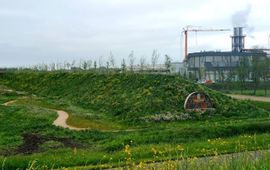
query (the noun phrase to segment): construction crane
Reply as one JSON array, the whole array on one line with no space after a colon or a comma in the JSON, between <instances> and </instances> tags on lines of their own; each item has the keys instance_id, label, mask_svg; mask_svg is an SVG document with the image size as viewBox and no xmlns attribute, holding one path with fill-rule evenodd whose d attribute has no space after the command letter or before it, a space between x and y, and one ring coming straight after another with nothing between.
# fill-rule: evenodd
<instances>
[{"instance_id":1,"label":"construction crane","mask_svg":"<svg viewBox=\"0 0 270 170\"><path fill-rule=\"evenodd\" d=\"M183 34L184 32L185 38L185 60L187 59L188 51L188 32L204 32L219 31L232 31L229 29L215 29L211 28L205 29L201 27L196 27L189 25L185 27L184 26L182 33Z\"/></svg>"}]
</instances>

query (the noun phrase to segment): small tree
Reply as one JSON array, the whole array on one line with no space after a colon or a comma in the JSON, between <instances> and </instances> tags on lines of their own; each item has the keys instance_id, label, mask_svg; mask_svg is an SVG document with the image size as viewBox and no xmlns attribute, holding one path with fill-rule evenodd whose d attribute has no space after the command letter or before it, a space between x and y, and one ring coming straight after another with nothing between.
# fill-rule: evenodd
<instances>
[{"instance_id":1,"label":"small tree","mask_svg":"<svg viewBox=\"0 0 270 170\"><path fill-rule=\"evenodd\" d=\"M146 61L145 57L142 56L140 59L140 71L143 71L146 63Z\"/></svg>"},{"instance_id":2,"label":"small tree","mask_svg":"<svg viewBox=\"0 0 270 170\"><path fill-rule=\"evenodd\" d=\"M98 62L94 61L94 68L96 71L97 67L97 63Z\"/></svg>"},{"instance_id":3,"label":"small tree","mask_svg":"<svg viewBox=\"0 0 270 170\"><path fill-rule=\"evenodd\" d=\"M106 64L106 68L108 74L109 71L110 63L107 61Z\"/></svg>"},{"instance_id":4,"label":"small tree","mask_svg":"<svg viewBox=\"0 0 270 170\"><path fill-rule=\"evenodd\" d=\"M76 61L74 59L71 64L71 68L74 68L76 64Z\"/></svg>"},{"instance_id":5,"label":"small tree","mask_svg":"<svg viewBox=\"0 0 270 170\"><path fill-rule=\"evenodd\" d=\"M87 63L88 62L84 61L82 63L83 70L87 70Z\"/></svg>"},{"instance_id":6,"label":"small tree","mask_svg":"<svg viewBox=\"0 0 270 170\"><path fill-rule=\"evenodd\" d=\"M235 80L235 76L236 74L234 70L230 69L226 78L226 80L225 84L226 90L230 90L231 86L232 88L233 82Z\"/></svg>"},{"instance_id":7,"label":"small tree","mask_svg":"<svg viewBox=\"0 0 270 170\"><path fill-rule=\"evenodd\" d=\"M270 60L267 56L265 59L265 60L262 65L262 77L264 84L264 90L266 96L267 94L267 89L268 87L267 80L270 76Z\"/></svg>"},{"instance_id":8,"label":"small tree","mask_svg":"<svg viewBox=\"0 0 270 170\"><path fill-rule=\"evenodd\" d=\"M237 73L239 85L241 89L241 94L242 94L245 87L246 79L248 79L249 75L249 69L250 65L248 60L247 57L243 56L244 57L240 57L239 60L238 66L237 69Z\"/></svg>"},{"instance_id":9,"label":"small tree","mask_svg":"<svg viewBox=\"0 0 270 170\"><path fill-rule=\"evenodd\" d=\"M195 72L189 72L188 75L189 80L196 81L197 81L197 78Z\"/></svg>"},{"instance_id":10,"label":"small tree","mask_svg":"<svg viewBox=\"0 0 270 170\"><path fill-rule=\"evenodd\" d=\"M153 50L151 61L152 66L153 70L155 69L159 56L158 52L156 51L158 50Z\"/></svg>"},{"instance_id":11,"label":"small tree","mask_svg":"<svg viewBox=\"0 0 270 170\"><path fill-rule=\"evenodd\" d=\"M50 64L50 69L51 71L55 71L55 63L54 62Z\"/></svg>"},{"instance_id":12,"label":"small tree","mask_svg":"<svg viewBox=\"0 0 270 170\"><path fill-rule=\"evenodd\" d=\"M183 75L184 79L186 79L187 81L188 77L186 71L185 71Z\"/></svg>"},{"instance_id":13,"label":"small tree","mask_svg":"<svg viewBox=\"0 0 270 170\"><path fill-rule=\"evenodd\" d=\"M123 59L121 65L121 69L123 73L126 72L126 64L125 59Z\"/></svg>"},{"instance_id":14,"label":"small tree","mask_svg":"<svg viewBox=\"0 0 270 170\"><path fill-rule=\"evenodd\" d=\"M115 66L115 61L114 56L112 52L110 52L109 61L112 68L116 67Z\"/></svg>"},{"instance_id":15,"label":"small tree","mask_svg":"<svg viewBox=\"0 0 270 170\"><path fill-rule=\"evenodd\" d=\"M132 50L128 57L129 59L130 71L133 72L134 70L134 64L135 62L134 53Z\"/></svg>"},{"instance_id":16,"label":"small tree","mask_svg":"<svg viewBox=\"0 0 270 170\"><path fill-rule=\"evenodd\" d=\"M226 79L227 84L228 83L232 83L234 81L235 77L236 74L234 70L229 70L228 75Z\"/></svg>"},{"instance_id":17,"label":"small tree","mask_svg":"<svg viewBox=\"0 0 270 170\"><path fill-rule=\"evenodd\" d=\"M218 73L219 81L223 83L225 78L224 70L220 68L219 70L218 68Z\"/></svg>"},{"instance_id":18,"label":"small tree","mask_svg":"<svg viewBox=\"0 0 270 170\"><path fill-rule=\"evenodd\" d=\"M57 68L55 69L60 70L62 69L62 63L58 62L56 65Z\"/></svg>"},{"instance_id":19,"label":"small tree","mask_svg":"<svg viewBox=\"0 0 270 170\"><path fill-rule=\"evenodd\" d=\"M205 79L205 68L203 67L201 67L197 70L198 76L199 81L203 81L201 80Z\"/></svg>"},{"instance_id":20,"label":"small tree","mask_svg":"<svg viewBox=\"0 0 270 170\"><path fill-rule=\"evenodd\" d=\"M167 72L170 72L171 64L171 59L166 53L165 58L165 65Z\"/></svg>"},{"instance_id":21,"label":"small tree","mask_svg":"<svg viewBox=\"0 0 270 170\"><path fill-rule=\"evenodd\" d=\"M98 65L99 63L99 67L100 69L103 65L103 56L100 56L99 58L99 62Z\"/></svg>"},{"instance_id":22,"label":"small tree","mask_svg":"<svg viewBox=\"0 0 270 170\"><path fill-rule=\"evenodd\" d=\"M66 69L69 70L70 70L71 64L68 62L66 62Z\"/></svg>"},{"instance_id":23,"label":"small tree","mask_svg":"<svg viewBox=\"0 0 270 170\"><path fill-rule=\"evenodd\" d=\"M92 66L92 60L87 60L87 69L90 70Z\"/></svg>"},{"instance_id":24,"label":"small tree","mask_svg":"<svg viewBox=\"0 0 270 170\"><path fill-rule=\"evenodd\" d=\"M251 72L252 74L250 75L252 75L251 79L252 77L253 87L253 93L255 96L259 82L261 71L260 65L259 56L255 55L252 58Z\"/></svg>"}]
</instances>

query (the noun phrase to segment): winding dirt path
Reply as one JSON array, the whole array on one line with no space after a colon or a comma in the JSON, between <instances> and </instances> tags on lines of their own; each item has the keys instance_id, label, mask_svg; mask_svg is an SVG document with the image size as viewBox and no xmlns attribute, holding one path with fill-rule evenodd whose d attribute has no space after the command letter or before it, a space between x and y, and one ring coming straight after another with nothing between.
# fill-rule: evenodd
<instances>
[{"instance_id":1,"label":"winding dirt path","mask_svg":"<svg viewBox=\"0 0 270 170\"><path fill-rule=\"evenodd\" d=\"M53 125L59 127L66 128L72 130L79 131L91 129L92 128L80 128L72 126L67 124L67 121L69 117L69 114L66 112L62 110L52 110L56 112L57 112L58 116L56 119L55 121L54 119ZM138 130L139 129L127 129L125 130L101 130L99 131L106 132L116 132L114 133L122 131L130 132ZM18 100L12 100L7 102L2 104L2 105L7 106L9 106L16 102Z\"/></svg>"},{"instance_id":2,"label":"winding dirt path","mask_svg":"<svg viewBox=\"0 0 270 170\"><path fill-rule=\"evenodd\" d=\"M73 126L67 124L67 121L69 117L69 114L66 112L62 110L58 110L52 109L53 111L57 112L58 116L56 119L55 121L54 119L53 125L59 127L66 128L71 130L80 131L85 130L89 130L92 128L81 128ZM116 133L122 131L130 132L139 130L141 129L132 129L116 130L101 130L101 129L98 131L107 132L112 132ZM16 100L12 100L2 104L4 106L9 106L15 103L16 102L18 101ZM26 97L21 97L24 98Z\"/></svg>"},{"instance_id":3,"label":"winding dirt path","mask_svg":"<svg viewBox=\"0 0 270 170\"><path fill-rule=\"evenodd\" d=\"M259 101L266 102L270 102L270 97L266 97L254 96L245 95L231 94L226 94L229 96L236 99L243 100L248 100Z\"/></svg>"},{"instance_id":4,"label":"winding dirt path","mask_svg":"<svg viewBox=\"0 0 270 170\"><path fill-rule=\"evenodd\" d=\"M16 100L11 100L13 101L9 101L7 102L2 104L2 105L7 106L8 106L16 102Z\"/></svg>"},{"instance_id":5,"label":"winding dirt path","mask_svg":"<svg viewBox=\"0 0 270 170\"><path fill-rule=\"evenodd\" d=\"M79 131L82 130L86 130L86 128L79 128L71 126L67 124L67 120L69 116L67 112L60 110L53 110L56 111L58 115L57 119L53 122L53 125L64 128L69 128L67 129ZM18 100L13 100L9 101L5 103L1 104L4 106L9 106L15 103Z\"/></svg>"},{"instance_id":6,"label":"winding dirt path","mask_svg":"<svg viewBox=\"0 0 270 170\"><path fill-rule=\"evenodd\" d=\"M67 112L60 110L54 110L57 112L58 116L58 117L53 123L53 125L64 128L67 128L71 130L82 131L80 130L85 130L88 128L80 128L71 126L67 124L67 122L69 115Z\"/></svg>"}]
</instances>

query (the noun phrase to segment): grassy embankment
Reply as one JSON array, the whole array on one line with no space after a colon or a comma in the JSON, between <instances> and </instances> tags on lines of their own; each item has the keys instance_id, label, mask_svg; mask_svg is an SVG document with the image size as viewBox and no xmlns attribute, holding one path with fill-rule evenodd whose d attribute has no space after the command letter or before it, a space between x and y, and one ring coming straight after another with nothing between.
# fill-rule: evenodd
<instances>
[{"instance_id":1,"label":"grassy embankment","mask_svg":"<svg viewBox=\"0 0 270 170\"><path fill-rule=\"evenodd\" d=\"M35 166L45 167L45 163L48 167L93 166L116 166L144 161L175 159L180 155L184 157L193 156L202 156L250 150L265 149L269 148L270 138L269 132L270 128L269 112L259 109L245 101L239 102L219 93L191 83L176 76L154 75L116 74L109 75L90 73L9 73L0 79L1 84L22 91L28 91L24 98L14 92L2 92L0 98L2 103L9 100L18 99L12 106L1 106L0 113L1 124L0 137L0 160L7 169L28 167L29 162L36 160ZM193 91L205 91L215 103L216 111L202 114L186 113L183 109L184 98ZM50 109L61 109L71 113L69 123L75 126L93 128L91 130L76 132L56 127L51 124L57 115ZM36 140L36 145L29 141ZM127 151L127 147L131 150L132 154Z\"/></svg>"},{"instance_id":2,"label":"grassy embankment","mask_svg":"<svg viewBox=\"0 0 270 170\"><path fill-rule=\"evenodd\" d=\"M249 101L250 103L258 107L258 108L262 108L262 109L270 111L270 102L255 101Z\"/></svg>"},{"instance_id":3,"label":"grassy embankment","mask_svg":"<svg viewBox=\"0 0 270 170\"><path fill-rule=\"evenodd\" d=\"M263 89L258 89L260 90L257 90L255 95L254 95L254 91L252 90L242 90L244 91L238 90L227 90L226 92L231 94L235 94L250 95L259 96L263 96L270 97L270 93L269 91L266 95L265 92Z\"/></svg>"},{"instance_id":4,"label":"grassy embankment","mask_svg":"<svg viewBox=\"0 0 270 170\"><path fill-rule=\"evenodd\" d=\"M261 96L270 97L270 83L269 81L265 83L260 82L256 90L256 92L254 95L254 84L252 83L247 83L245 87L241 87L241 85L237 82L233 82L229 83L227 82L210 84L206 85L208 87L215 90L230 94L239 94L244 95Z\"/></svg>"}]
</instances>

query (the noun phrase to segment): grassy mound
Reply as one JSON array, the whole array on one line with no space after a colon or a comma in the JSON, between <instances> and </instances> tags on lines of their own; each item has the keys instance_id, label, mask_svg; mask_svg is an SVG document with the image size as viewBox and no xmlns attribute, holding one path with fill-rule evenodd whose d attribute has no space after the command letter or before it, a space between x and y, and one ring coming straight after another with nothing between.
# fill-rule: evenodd
<instances>
[{"instance_id":1,"label":"grassy mound","mask_svg":"<svg viewBox=\"0 0 270 170\"><path fill-rule=\"evenodd\" d=\"M0 164L5 169L25 169L34 164L34 169L59 168L77 166L87 166L86 169L97 169L107 167L137 164L142 161L149 162L174 159L178 159L180 155L184 157L203 156L260 149L269 149L270 137L269 133L270 125L269 112L261 110L246 102L239 102L203 86L191 83L177 76L159 75L125 74L102 74L82 72L14 72L0 76L0 104L12 100L17 100L14 104L7 106L0 105ZM186 96L193 91L202 91L208 94L215 105L216 109L215 113L204 113L200 115L193 113L185 113L183 106ZM68 122L75 126L85 124L89 130L79 132L53 126L52 123L58 115L52 109L66 110L70 115ZM177 120L187 114L192 118L199 118L203 120L192 120L156 123L152 121L145 122L146 118L152 118L152 120ZM20 91L10 91L9 86ZM211 114L214 118L207 118Z\"/></svg>"},{"instance_id":2,"label":"grassy mound","mask_svg":"<svg viewBox=\"0 0 270 170\"><path fill-rule=\"evenodd\" d=\"M162 119L175 119L185 114L183 105L186 97L192 92L197 91L202 91L209 95L216 109L214 115L221 115L225 117L246 115L250 116L254 115L258 116L262 111L247 103L236 101L218 92L210 90L203 86L192 83L178 76L139 74L103 74L80 72L30 72L21 72L17 73L9 73L1 78L7 85L16 89L30 92L38 95L71 101L72 103L85 108L90 109L98 113L104 113L111 116L127 120L134 120L141 118L158 117ZM176 118L174 115L178 115Z\"/></svg>"}]
</instances>

